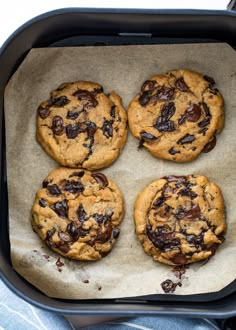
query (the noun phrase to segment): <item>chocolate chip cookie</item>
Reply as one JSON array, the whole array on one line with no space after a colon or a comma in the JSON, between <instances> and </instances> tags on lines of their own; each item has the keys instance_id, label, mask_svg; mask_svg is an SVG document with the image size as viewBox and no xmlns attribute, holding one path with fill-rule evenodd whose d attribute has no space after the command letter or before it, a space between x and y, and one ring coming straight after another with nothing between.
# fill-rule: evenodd
<instances>
[{"instance_id":1,"label":"chocolate chip cookie","mask_svg":"<svg viewBox=\"0 0 236 330\"><path fill-rule=\"evenodd\" d=\"M205 176L195 175L187 176L167 176L157 180L152 183L139 194L136 200L134 210L134 217L137 235L146 253L154 258L154 260L165 264L174 265L182 265L196 262L211 257L215 252L218 247L224 240L224 236L226 229L223 198L220 189L216 184L209 181Z\"/></svg>"},{"instance_id":2,"label":"chocolate chip cookie","mask_svg":"<svg viewBox=\"0 0 236 330\"><path fill-rule=\"evenodd\" d=\"M121 99L116 93L112 92L108 95L104 94L102 86L96 83L79 81L71 83L64 83L55 90L51 92L49 100L41 103L37 111L37 139L45 151L61 165L69 167L82 167L90 170L99 169L110 165L119 155L127 139L127 115L122 105Z\"/></svg>"},{"instance_id":3,"label":"chocolate chip cookie","mask_svg":"<svg viewBox=\"0 0 236 330\"><path fill-rule=\"evenodd\" d=\"M133 135L140 140L139 147L144 146L156 157L179 162L185 162L193 160L202 152L206 153L212 150L216 144L216 134L222 131L224 124L224 101L218 89L214 88L215 82L213 78L199 73L188 70L181 69L168 72L162 75L157 75L144 82L139 93L132 101L129 106L128 113L129 126Z\"/></svg>"},{"instance_id":4,"label":"chocolate chip cookie","mask_svg":"<svg viewBox=\"0 0 236 330\"><path fill-rule=\"evenodd\" d=\"M119 235L119 227L124 215L124 203L122 195L120 191L114 182L101 173L94 173L81 169L72 169L60 167L49 174L42 184L42 188L37 191L35 200L32 209L32 225L34 230L39 236L54 251L68 258L80 260L98 260L105 256L110 252L116 241Z\"/></svg>"}]
</instances>

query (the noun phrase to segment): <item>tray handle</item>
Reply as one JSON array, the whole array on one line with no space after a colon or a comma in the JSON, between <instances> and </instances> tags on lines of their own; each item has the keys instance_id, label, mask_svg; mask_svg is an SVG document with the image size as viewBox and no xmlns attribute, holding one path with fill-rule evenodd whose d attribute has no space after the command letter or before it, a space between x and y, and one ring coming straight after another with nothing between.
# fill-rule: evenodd
<instances>
[{"instance_id":1,"label":"tray handle","mask_svg":"<svg viewBox=\"0 0 236 330\"><path fill-rule=\"evenodd\" d=\"M228 3L227 8L228 10L232 10L236 11L236 0L232 0Z\"/></svg>"}]
</instances>

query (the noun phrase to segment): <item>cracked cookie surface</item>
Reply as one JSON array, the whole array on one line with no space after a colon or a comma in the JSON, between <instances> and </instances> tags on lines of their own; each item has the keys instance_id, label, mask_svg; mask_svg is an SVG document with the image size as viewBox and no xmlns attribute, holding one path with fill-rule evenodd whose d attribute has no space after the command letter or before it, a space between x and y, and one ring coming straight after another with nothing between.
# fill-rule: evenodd
<instances>
[{"instance_id":1,"label":"cracked cookie surface","mask_svg":"<svg viewBox=\"0 0 236 330\"><path fill-rule=\"evenodd\" d=\"M34 203L32 209L32 226L34 230L39 236L52 250L68 258L80 260L97 260L107 255L111 250L119 235L119 226L124 216L124 203L122 194L114 182L101 173L94 173L81 169L72 169L60 167L51 172L42 184L43 188L37 191Z\"/></svg>"},{"instance_id":2,"label":"cracked cookie surface","mask_svg":"<svg viewBox=\"0 0 236 330\"><path fill-rule=\"evenodd\" d=\"M211 257L215 252L218 247L224 240L224 236L226 229L224 206L224 202L220 188L214 183L210 182L205 176L197 175L190 175L188 176L167 176L155 181L138 194L134 208L134 219L136 227L136 233L145 251L148 255L152 256L154 260L165 264L174 265L180 265L192 263Z\"/></svg>"},{"instance_id":3,"label":"cracked cookie surface","mask_svg":"<svg viewBox=\"0 0 236 330\"><path fill-rule=\"evenodd\" d=\"M77 81L79 82L66 83L62 84L55 90L50 93L50 99L41 103L37 111L37 139L45 151L61 165L69 167L82 167L90 170L99 169L110 165L119 155L126 142L127 136L127 115L125 109L123 108L121 99L116 93L112 92L108 95L104 94L102 86L94 82Z\"/></svg>"},{"instance_id":4,"label":"cracked cookie surface","mask_svg":"<svg viewBox=\"0 0 236 330\"><path fill-rule=\"evenodd\" d=\"M216 134L222 131L224 124L224 101L218 89L214 88L215 83L214 79L196 72L188 70L181 69L168 72L162 75L157 75L144 82L138 95L131 101L128 111L128 118L130 130L134 136L140 140L139 147L144 146L156 157L179 162L185 162L193 160L202 152L206 153L212 150L216 144Z\"/></svg>"}]
</instances>

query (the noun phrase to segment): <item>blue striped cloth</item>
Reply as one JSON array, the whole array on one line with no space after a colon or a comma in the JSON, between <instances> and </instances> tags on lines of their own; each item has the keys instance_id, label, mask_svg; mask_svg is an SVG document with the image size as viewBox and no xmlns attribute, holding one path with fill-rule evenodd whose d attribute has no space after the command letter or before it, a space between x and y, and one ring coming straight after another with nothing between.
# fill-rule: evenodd
<instances>
[{"instance_id":1,"label":"blue striped cloth","mask_svg":"<svg viewBox=\"0 0 236 330\"><path fill-rule=\"evenodd\" d=\"M0 330L71 330L75 328L61 315L59 315L36 308L19 298L6 287L0 279ZM204 320L157 317L138 317L140 318L135 318L111 322L104 324L89 326L80 329L93 330L133 330L137 329L142 330L190 330L207 330L218 329L218 327L208 323Z\"/></svg>"}]
</instances>

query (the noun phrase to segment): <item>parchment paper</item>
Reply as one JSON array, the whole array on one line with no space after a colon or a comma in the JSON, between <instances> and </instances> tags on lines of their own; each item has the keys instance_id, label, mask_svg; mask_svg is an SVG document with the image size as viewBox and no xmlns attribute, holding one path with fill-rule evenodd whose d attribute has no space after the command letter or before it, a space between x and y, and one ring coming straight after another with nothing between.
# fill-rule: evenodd
<instances>
[{"instance_id":1,"label":"parchment paper","mask_svg":"<svg viewBox=\"0 0 236 330\"><path fill-rule=\"evenodd\" d=\"M99 298L113 298L163 293L160 285L165 279L173 277L170 267L155 262L145 254L135 235L132 213L135 199L139 191L154 180L165 175L205 174L221 187L226 204L228 229L225 242L217 251L215 256L204 266L199 263L191 266L188 270L182 286L177 288L175 293L180 295L213 292L223 288L235 279L236 269L235 257L236 253L236 139L236 60L235 51L225 44L190 44L185 45L110 46L102 47L91 47L32 49L11 80L6 90L5 99L6 132L7 146L7 164L9 203L11 255L14 269L35 286L51 297L74 299ZM114 90L121 95L126 109L131 99L139 92L142 83L153 75L175 68L189 68L214 77L225 99L226 121L224 130L218 138L216 147L208 154L204 154L192 162L184 164L178 164L154 158L145 149L137 150L138 141L130 135L126 146L116 163L103 171L106 175L115 180L124 195L126 203L126 215L121 226L121 234L111 254L97 262L84 262L70 261L61 257L60 261L65 265L57 264L58 256L47 248L33 231L30 222L30 211L36 192L41 186L42 180L58 165L38 145L35 138L36 124L36 109L41 101L48 99L50 91L64 82L79 80L89 80L101 83L107 93Z\"/></svg>"}]
</instances>

